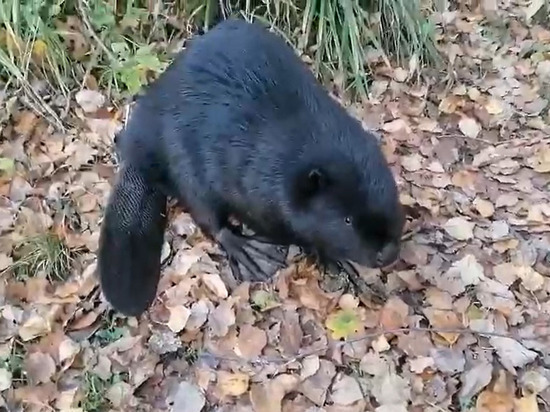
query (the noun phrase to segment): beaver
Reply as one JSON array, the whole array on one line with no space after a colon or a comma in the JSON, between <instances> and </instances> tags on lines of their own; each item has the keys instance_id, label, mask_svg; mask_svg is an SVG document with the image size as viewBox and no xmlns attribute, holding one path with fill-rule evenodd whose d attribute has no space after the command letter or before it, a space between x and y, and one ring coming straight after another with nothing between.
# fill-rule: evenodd
<instances>
[{"instance_id":1,"label":"beaver","mask_svg":"<svg viewBox=\"0 0 550 412\"><path fill-rule=\"evenodd\" d=\"M168 197L176 198L188 211L200 229L218 243L227 255L234 275L239 280L262 281L269 279L251 257L252 238L240 232L230 219L235 217L254 232L255 240L280 245L297 245L330 262L353 262L370 267L383 267L396 260L399 254L404 218L395 180L374 134L364 129L325 89L288 44L262 24L229 17L203 35L194 37L165 70L136 100L136 104L116 143L120 159L119 170L105 212L100 234L98 269L103 293L112 306L123 314L137 316L147 309L155 297L160 274L160 258L166 222L166 205ZM267 257L276 261L277 257L263 250ZM247 269L247 276L238 265Z\"/></svg>"}]
</instances>

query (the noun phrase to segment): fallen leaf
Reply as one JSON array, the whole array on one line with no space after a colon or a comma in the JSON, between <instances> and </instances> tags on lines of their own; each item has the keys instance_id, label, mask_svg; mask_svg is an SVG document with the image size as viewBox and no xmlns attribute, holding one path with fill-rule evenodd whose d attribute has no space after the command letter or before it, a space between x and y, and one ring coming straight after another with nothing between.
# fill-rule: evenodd
<instances>
[{"instance_id":1,"label":"fallen leaf","mask_svg":"<svg viewBox=\"0 0 550 412\"><path fill-rule=\"evenodd\" d=\"M360 325L360 318L356 311L347 309L349 310L339 310L329 315L326 321L326 326L331 332L332 337L337 340L341 339L345 339L358 332Z\"/></svg>"},{"instance_id":2,"label":"fallen leaf","mask_svg":"<svg viewBox=\"0 0 550 412\"><path fill-rule=\"evenodd\" d=\"M460 335L458 332L448 332L438 331L438 329L460 329L464 327L458 316L453 311L433 309L434 308L425 308L424 312L433 328L435 328L434 333L440 336L444 339L451 345L455 343Z\"/></svg>"},{"instance_id":3,"label":"fallen leaf","mask_svg":"<svg viewBox=\"0 0 550 412\"><path fill-rule=\"evenodd\" d=\"M514 398L512 394L508 393L495 392L487 390L481 393L478 397L476 403L476 412L513 412L514 406Z\"/></svg>"},{"instance_id":4,"label":"fallen leaf","mask_svg":"<svg viewBox=\"0 0 550 412\"><path fill-rule=\"evenodd\" d=\"M495 209L493 205L490 201L482 199L478 197L473 201L473 205L482 217L487 218L493 215L495 211Z\"/></svg>"},{"instance_id":5,"label":"fallen leaf","mask_svg":"<svg viewBox=\"0 0 550 412\"><path fill-rule=\"evenodd\" d=\"M239 335L235 352L242 357L249 359L253 359L257 358L261 355L262 351L267 344L267 336L265 331L257 327L246 324L240 327Z\"/></svg>"},{"instance_id":6,"label":"fallen leaf","mask_svg":"<svg viewBox=\"0 0 550 412\"><path fill-rule=\"evenodd\" d=\"M414 172L420 170L422 167L422 160L423 160L422 156L416 153L411 155L402 157L401 159L401 163L404 169L410 172Z\"/></svg>"},{"instance_id":7,"label":"fallen leaf","mask_svg":"<svg viewBox=\"0 0 550 412\"><path fill-rule=\"evenodd\" d=\"M390 350L391 346L384 335L381 335L374 339L371 345L374 350L378 353L384 352Z\"/></svg>"},{"instance_id":8,"label":"fallen leaf","mask_svg":"<svg viewBox=\"0 0 550 412\"><path fill-rule=\"evenodd\" d=\"M250 400L255 412L282 412L282 401L285 395L296 387L298 380L295 376L288 374L283 374L266 383L258 384L253 385L250 393Z\"/></svg>"},{"instance_id":9,"label":"fallen leaf","mask_svg":"<svg viewBox=\"0 0 550 412\"><path fill-rule=\"evenodd\" d=\"M187 321L185 326L185 330L189 331L193 331L198 329L207 321L210 310L208 305L205 300L202 299L192 304L191 309L191 313Z\"/></svg>"},{"instance_id":10,"label":"fallen leaf","mask_svg":"<svg viewBox=\"0 0 550 412\"><path fill-rule=\"evenodd\" d=\"M499 100L498 100L494 98L489 98L487 102L486 102L484 106L488 113L492 115L498 115L502 113L503 112L503 108Z\"/></svg>"},{"instance_id":11,"label":"fallen leaf","mask_svg":"<svg viewBox=\"0 0 550 412\"><path fill-rule=\"evenodd\" d=\"M0 368L0 392L1 392L10 388L12 384L12 373L8 370L4 368Z\"/></svg>"},{"instance_id":12,"label":"fallen leaf","mask_svg":"<svg viewBox=\"0 0 550 412\"><path fill-rule=\"evenodd\" d=\"M390 330L399 328L403 327L407 325L407 319L409 312L409 306L398 297L390 297L386 302L380 313L380 325L386 330Z\"/></svg>"},{"instance_id":13,"label":"fallen leaf","mask_svg":"<svg viewBox=\"0 0 550 412\"><path fill-rule=\"evenodd\" d=\"M26 357L24 364L25 373L33 384L46 383L50 381L56 371L55 363L52 357L47 354L39 352L35 352Z\"/></svg>"},{"instance_id":14,"label":"fallen leaf","mask_svg":"<svg viewBox=\"0 0 550 412\"><path fill-rule=\"evenodd\" d=\"M324 405L329 388L336 373L336 369L333 363L324 359L320 359L320 364L316 373L302 382L297 390L318 406Z\"/></svg>"},{"instance_id":15,"label":"fallen leaf","mask_svg":"<svg viewBox=\"0 0 550 412\"><path fill-rule=\"evenodd\" d=\"M410 398L411 389L408 381L394 373L387 373L374 378L372 389L372 394L380 405L398 405L407 402Z\"/></svg>"},{"instance_id":16,"label":"fallen leaf","mask_svg":"<svg viewBox=\"0 0 550 412\"><path fill-rule=\"evenodd\" d=\"M527 21L531 20L545 4L545 0L531 0L528 6L524 7L523 8L524 13Z\"/></svg>"},{"instance_id":17,"label":"fallen leaf","mask_svg":"<svg viewBox=\"0 0 550 412\"><path fill-rule=\"evenodd\" d=\"M359 385L357 379L347 375L343 375L340 379L336 380L332 387L331 399L335 404L344 405L350 405L354 403L363 398L363 394Z\"/></svg>"},{"instance_id":18,"label":"fallen leaf","mask_svg":"<svg viewBox=\"0 0 550 412\"><path fill-rule=\"evenodd\" d=\"M502 364L509 369L513 369L515 367L522 367L533 361L538 357L537 353L524 347L521 343L511 338L505 337L498 337L494 336L489 339L489 343L495 348Z\"/></svg>"},{"instance_id":19,"label":"fallen leaf","mask_svg":"<svg viewBox=\"0 0 550 412\"><path fill-rule=\"evenodd\" d=\"M479 263L474 255L468 254L458 261L453 263L452 267L456 269L460 274L462 281L464 285L476 285L485 278L483 266Z\"/></svg>"},{"instance_id":20,"label":"fallen leaf","mask_svg":"<svg viewBox=\"0 0 550 412\"><path fill-rule=\"evenodd\" d=\"M205 396L194 384L184 381L179 383L178 387L173 399L172 411L176 412L201 412L206 402Z\"/></svg>"},{"instance_id":21,"label":"fallen leaf","mask_svg":"<svg viewBox=\"0 0 550 412\"><path fill-rule=\"evenodd\" d=\"M302 366L300 372L300 380L304 380L314 375L319 369L320 365L320 361L319 356L312 355L305 358L302 362Z\"/></svg>"},{"instance_id":22,"label":"fallen leaf","mask_svg":"<svg viewBox=\"0 0 550 412\"><path fill-rule=\"evenodd\" d=\"M176 306L170 306L166 308L170 311L169 319L167 325L173 332L177 333L184 329L191 315L191 310L182 305Z\"/></svg>"},{"instance_id":23,"label":"fallen leaf","mask_svg":"<svg viewBox=\"0 0 550 412\"><path fill-rule=\"evenodd\" d=\"M534 292L540 290L544 286L545 280L543 276L539 273L529 266L522 266L517 268L517 276L521 279L523 287L529 291Z\"/></svg>"},{"instance_id":24,"label":"fallen leaf","mask_svg":"<svg viewBox=\"0 0 550 412\"><path fill-rule=\"evenodd\" d=\"M28 341L45 334L51 331L51 326L50 322L46 319L36 314L34 314L20 327L19 331L19 335L23 341Z\"/></svg>"},{"instance_id":25,"label":"fallen leaf","mask_svg":"<svg viewBox=\"0 0 550 412\"><path fill-rule=\"evenodd\" d=\"M496 200L496 206L497 208L506 207L511 207L515 206L518 202L519 200L516 194L510 193L506 193L498 196Z\"/></svg>"},{"instance_id":26,"label":"fallen leaf","mask_svg":"<svg viewBox=\"0 0 550 412\"><path fill-rule=\"evenodd\" d=\"M544 372L545 370L540 371L534 370L530 370L525 372L521 378L521 385L524 391L528 393L535 394L539 394L546 390L550 386L550 382L549 378L544 375L540 372Z\"/></svg>"},{"instance_id":27,"label":"fallen leaf","mask_svg":"<svg viewBox=\"0 0 550 412\"><path fill-rule=\"evenodd\" d=\"M248 390L249 384L249 376L243 373L231 373L223 371L219 371L217 374L217 387L219 391L223 397L230 396L240 396L244 394Z\"/></svg>"},{"instance_id":28,"label":"fallen leaf","mask_svg":"<svg viewBox=\"0 0 550 412\"><path fill-rule=\"evenodd\" d=\"M63 362L68 359L73 359L78 354L80 350L80 346L70 338L64 338L59 345L58 352L59 362Z\"/></svg>"},{"instance_id":29,"label":"fallen leaf","mask_svg":"<svg viewBox=\"0 0 550 412\"><path fill-rule=\"evenodd\" d=\"M226 299L228 296L228 292L226 287L220 276L217 274L202 274L202 280L209 289L214 293L215 293L218 298L222 299Z\"/></svg>"},{"instance_id":30,"label":"fallen leaf","mask_svg":"<svg viewBox=\"0 0 550 412\"><path fill-rule=\"evenodd\" d=\"M491 382L493 369L493 365L483 361L475 365L460 376L462 384L460 392L460 398L466 402L470 400Z\"/></svg>"},{"instance_id":31,"label":"fallen leaf","mask_svg":"<svg viewBox=\"0 0 550 412\"><path fill-rule=\"evenodd\" d=\"M536 395L532 394L520 398L515 400L515 412L539 412L539 409Z\"/></svg>"},{"instance_id":32,"label":"fallen leaf","mask_svg":"<svg viewBox=\"0 0 550 412\"><path fill-rule=\"evenodd\" d=\"M476 138L481 131L481 127L477 121L471 118L464 116L459 122L459 128L462 133L466 136L472 138Z\"/></svg>"},{"instance_id":33,"label":"fallen leaf","mask_svg":"<svg viewBox=\"0 0 550 412\"><path fill-rule=\"evenodd\" d=\"M411 371L417 374L419 374L423 373L426 369L430 368L434 369L433 368L435 364L434 359L431 357L420 357L413 359L409 360L409 363Z\"/></svg>"},{"instance_id":34,"label":"fallen leaf","mask_svg":"<svg viewBox=\"0 0 550 412\"><path fill-rule=\"evenodd\" d=\"M208 315L208 322L211 328L212 334L215 336L221 337L226 336L228 332L230 327L235 324L235 319L236 321L234 310L231 303L227 301L223 301Z\"/></svg>"},{"instance_id":35,"label":"fallen leaf","mask_svg":"<svg viewBox=\"0 0 550 412\"><path fill-rule=\"evenodd\" d=\"M0 254L0 272L6 269L12 265L13 263L13 259L9 256L7 254L1 253Z\"/></svg>"},{"instance_id":36,"label":"fallen leaf","mask_svg":"<svg viewBox=\"0 0 550 412\"><path fill-rule=\"evenodd\" d=\"M546 146L538 150L534 157L529 159L529 164L533 169L539 173L550 173L550 146Z\"/></svg>"},{"instance_id":37,"label":"fallen leaf","mask_svg":"<svg viewBox=\"0 0 550 412\"><path fill-rule=\"evenodd\" d=\"M76 101L79 105L84 111L89 113L96 112L105 103L105 99L104 95L97 91L87 89L83 89L76 93L75 97Z\"/></svg>"},{"instance_id":38,"label":"fallen leaf","mask_svg":"<svg viewBox=\"0 0 550 412\"><path fill-rule=\"evenodd\" d=\"M473 230L476 224L461 217L455 217L450 219L445 223L444 228L447 233L454 238L461 241L471 239L473 236Z\"/></svg>"},{"instance_id":39,"label":"fallen leaf","mask_svg":"<svg viewBox=\"0 0 550 412\"><path fill-rule=\"evenodd\" d=\"M125 382L121 381L112 385L106 392L105 396L111 403L114 407L119 409L126 404L128 400L133 394L133 390L131 386Z\"/></svg>"},{"instance_id":40,"label":"fallen leaf","mask_svg":"<svg viewBox=\"0 0 550 412\"><path fill-rule=\"evenodd\" d=\"M465 366L466 360L462 351L448 348L439 348L437 349L432 349L431 353L431 357L433 358L435 366L438 370L444 373L451 374L459 373L463 371Z\"/></svg>"}]
</instances>

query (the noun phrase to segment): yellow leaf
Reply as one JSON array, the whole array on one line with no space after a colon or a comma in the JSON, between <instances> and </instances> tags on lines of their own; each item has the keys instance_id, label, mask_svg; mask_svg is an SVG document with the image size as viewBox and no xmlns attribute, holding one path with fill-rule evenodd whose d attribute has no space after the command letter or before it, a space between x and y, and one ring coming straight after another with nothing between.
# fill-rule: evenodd
<instances>
[{"instance_id":1,"label":"yellow leaf","mask_svg":"<svg viewBox=\"0 0 550 412\"><path fill-rule=\"evenodd\" d=\"M537 405L536 395L532 394L515 400L516 407L515 410L517 412L539 412L538 403Z\"/></svg>"},{"instance_id":2,"label":"yellow leaf","mask_svg":"<svg viewBox=\"0 0 550 412\"><path fill-rule=\"evenodd\" d=\"M529 160L530 166L536 171L540 173L550 173L550 147L546 146L538 150L534 157Z\"/></svg>"},{"instance_id":3,"label":"yellow leaf","mask_svg":"<svg viewBox=\"0 0 550 412\"><path fill-rule=\"evenodd\" d=\"M360 326L360 320L358 314L352 310L347 309L345 310L340 310L329 315L326 321L326 325L328 329L332 332L331 334L334 339L338 339L347 338L358 331Z\"/></svg>"},{"instance_id":4,"label":"yellow leaf","mask_svg":"<svg viewBox=\"0 0 550 412\"><path fill-rule=\"evenodd\" d=\"M232 373L223 371L219 371L217 378L217 384L218 388L223 396L239 396L247 392L249 385L249 376L243 373Z\"/></svg>"},{"instance_id":5,"label":"yellow leaf","mask_svg":"<svg viewBox=\"0 0 550 412\"><path fill-rule=\"evenodd\" d=\"M40 60L40 61L45 58L47 51L47 44L42 40L39 39L34 42L32 50L32 54L34 58Z\"/></svg>"}]
</instances>

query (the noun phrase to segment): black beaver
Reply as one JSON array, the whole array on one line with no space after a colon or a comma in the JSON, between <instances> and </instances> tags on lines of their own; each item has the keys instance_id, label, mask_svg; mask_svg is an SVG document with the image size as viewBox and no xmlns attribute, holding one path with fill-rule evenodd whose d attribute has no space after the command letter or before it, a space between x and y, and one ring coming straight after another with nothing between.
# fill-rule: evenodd
<instances>
[{"instance_id":1,"label":"black beaver","mask_svg":"<svg viewBox=\"0 0 550 412\"><path fill-rule=\"evenodd\" d=\"M218 242L227 254L234 274L242 279L237 262L253 274L247 280L266 280L266 275L255 263L247 249L250 240L228 222L231 215L253 230L259 239L282 245L296 244L331 262L355 262L372 267L386 266L397 258L404 221L395 180L374 135L370 133L328 94L294 52L282 39L259 24L230 18L203 35L196 37L139 99L128 123L117 142L121 160L120 170L107 207L101 232L98 265L103 293L115 309L127 315L138 315L145 311L155 297L160 270L160 257L166 222L165 210L168 195L177 198L187 209L200 228Z\"/></svg>"}]
</instances>

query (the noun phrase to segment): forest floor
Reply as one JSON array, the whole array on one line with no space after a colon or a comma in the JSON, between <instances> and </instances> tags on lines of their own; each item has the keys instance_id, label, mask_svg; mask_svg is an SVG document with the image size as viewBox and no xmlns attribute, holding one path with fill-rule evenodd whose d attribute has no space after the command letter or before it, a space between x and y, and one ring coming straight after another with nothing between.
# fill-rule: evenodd
<instances>
[{"instance_id":1,"label":"forest floor","mask_svg":"<svg viewBox=\"0 0 550 412\"><path fill-rule=\"evenodd\" d=\"M73 98L72 113L79 126L62 133L19 104L18 97L2 96L0 155L0 269L3 273L0 297L0 401L6 410L53 411L137 410L283 412L418 412L422 411L535 412L550 408L550 28L524 22L525 8L511 6L506 10L491 10L489 0L479 12L450 12L440 15L441 47L449 60L448 69L419 72L413 61L408 68L377 65L368 103L350 106L350 111L381 136L385 152L398 180L402 200L411 212L399 265L389 272L361 269L363 280L388 296L381 304L366 294L358 296L333 288L312 263L298 260L279 272L271 284L241 284L232 289L224 282L216 246L201 235L190 217L177 207L172 207L163 255L163 274L155 303L142 318L126 318L112 312L102 297L95 276L97 242L102 215L116 171L112 155L113 135L123 124L126 108L115 108L102 91L83 89ZM65 280L55 277L69 271Z\"/></svg>"}]
</instances>

